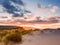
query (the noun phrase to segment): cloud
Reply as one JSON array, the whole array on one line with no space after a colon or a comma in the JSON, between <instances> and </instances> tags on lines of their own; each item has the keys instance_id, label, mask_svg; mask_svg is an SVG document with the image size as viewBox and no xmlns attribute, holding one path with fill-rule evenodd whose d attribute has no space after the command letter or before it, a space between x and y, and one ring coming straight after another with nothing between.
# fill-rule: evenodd
<instances>
[{"instance_id":1,"label":"cloud","mask_svg":"<svg viewBox=\"0 0 60 45\"><path fill-rule=\"evenodd\" d=\"M23 8L22 7L24 6L24 2L23 4L22 0L3 0L3 3L0 4L1 5L3 6L3 10L4 8L6 13L12 14L12 16L17 17L22 15L23 17L22 12L23 14Z\"/></svg>"},{"instance_id":2,"label":"cloud","mask_svg":"<svg viewBox=\"0 0 60 45\"><path fill-rule=\"evenodd\" d=\"M0 5L0 13L4 12L3 9L4 9L2 5Z\"/></svg>"},{"instance_id":3,"label":"cloud","mask_svg":"<svg viewBox=\"0 0 60 45\"><path fill-rule=\"evenodd\" d=\"M58 9L58 6L53 6L52 8L52 4L47 5L49 6L44 6L40 4L37 4L37 6L41 11L41 9L45 10L49 10L51 13L55 13Z\"/></svg>"},{"instance_id":4,"label":"cloud","mask_svg":"<svg viewBox=\"0 0 60 45\"><path fill-rule=\"evenodd\" d=\"M55 13L58 9L58 7L57 6L53 6L50 10L51 13Z\"/></svg>"},{"instance_id":5,"label":"cloud","mask_svg":"<svg viewBox=\"0 0 60 45\"><path fill-rule=\"evenodd\" d=\"M4 11L9 14L12 14L12 17L23 17L25 13L32 13L28 10L26 10L24 6L25 6L24 2L21 0L3 0L3 3L0 4L3 8ZM2 2L2 1L1 0L1 2ZM1 10L0 9L0 11L1 11Z\"/></svg>"},{"instance_id":6,"label":"cloud","mask_svg":"<svg viewBox=\"0 0 60 45\"><path fill-rule=\"evenodd\" d=\"M21 0L11 0L13 2L21 5L25 5L24 4Z\"/></svg>"},{"instance_id":7,"label":"cloud","mask_svg":"<svg viewBox=\"0 0 60 45\"><path fill-rule=\"evenodd\" d=\"M42 10L50 9L48 8L52 5L44 6L40 4L37 4L37 7L40 9L44 9Z\"/></svg>"},{"instance_id":8,"label":"cloud","mask_svg":"<svg viewBox=\"0 0 60 45\"><path fill-rule=\"evenodd\" d=\"M0 18L11 17L11 14L10 14L6 12L5 13L5 9L1 4L0 7Z\"/></svg>"}]
</instances>

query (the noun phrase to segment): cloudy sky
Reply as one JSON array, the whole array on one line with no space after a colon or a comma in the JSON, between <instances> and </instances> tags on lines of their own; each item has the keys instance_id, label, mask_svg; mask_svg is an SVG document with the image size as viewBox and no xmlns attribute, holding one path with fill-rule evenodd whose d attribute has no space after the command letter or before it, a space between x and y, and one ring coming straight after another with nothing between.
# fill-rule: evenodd
<instances>
[{"instance_id":1,"label":"cloudy sky","mask_svg":"<svg viewBox=\"0 0 60 45\"><path fill-rule=\"evenodd\" d=\"M45 16L53 16L58 15L59 17L60 13L60 0L24 0L22 1L26 3L26 9L30 10L33 14L34 12L34 15Z\"/></svg>"},{"instance_id":2,"label":"cloudy sky","mask_svg":"<svg viewBox=\"0 0 60 45\"><path fill-rule=\"evenodd\" d=\"M13 15L13 14L16 16L19 17L19 13L20 15L24 15L22 13L20 14L20 12L24 12L24 11L20 11L20 8L22 4L24 8L21 9L25 9L29 11L26 11L27 12L30 11L34 16L37 15L37 16L45 17L46 16L46 17L58 15L57 16L60 16L60 0L20 0L20 3L19 0L14 0L18 2L13 2L12 0L6 1L6 0L0 0L0 17L2 15L2 16L7 16L10 17L11 15ZM2 13L2 10L4 11L3 8L8 11L6 13L4 12ZM10 6L10 9L9 6L7 4L10 4L6 2L10 2L11 5L13 5L13 6ZM11 7L15 6L16 7L17 6L19 8L15 9ZM5 1L6 3L3 3ZM7 10L7 8L9 9ZM12 11L12 9L14 10ZM4 7L7 6L7 7ZM12 14L12 13L14 13ZM4 5L5 4L5 5ZM19 5L20 4L20 5ZM16 6L15 5L16 5ZM20 12L19 12L20 11ZM17 14L18 13L18 14ZM15 14L16 14L16 15Z\"/></svg>"}]
</instances>

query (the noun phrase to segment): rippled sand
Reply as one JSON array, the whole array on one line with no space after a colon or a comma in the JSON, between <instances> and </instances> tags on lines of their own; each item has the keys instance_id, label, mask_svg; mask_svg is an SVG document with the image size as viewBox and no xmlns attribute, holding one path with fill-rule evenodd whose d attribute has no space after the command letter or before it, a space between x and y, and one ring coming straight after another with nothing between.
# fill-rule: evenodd
<instances>
[{"instance_id":1,"label":"rippled sand","mask_svg":"<svg viewBox=\"0 0 60 45\"><path fill-rule=\"evenodd\" d=\"M52 32L50 32L40 33L40 31L36 31L38 32L34 32L33 34L29 35L22 36L25 38L23 38L24 42L23 40L22 44L19 45L60 45L60 31Z\"/></svg>"}]
</instances>

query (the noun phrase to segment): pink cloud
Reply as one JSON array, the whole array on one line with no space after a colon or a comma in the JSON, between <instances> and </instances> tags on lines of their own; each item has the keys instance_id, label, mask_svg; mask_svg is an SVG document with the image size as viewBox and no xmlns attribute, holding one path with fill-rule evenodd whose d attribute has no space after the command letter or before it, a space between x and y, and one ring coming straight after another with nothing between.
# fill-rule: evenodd
<instances>
[{"instance_id":1,"label":"pink cloud","mask_svg":"<svg viewBox=\"0 0 60 45\"><path fill-rule=\"evenodd\" d=\"M52 13L55 13L58 9L58 7L57 6L53 6L51 10L50 8L50 12Z\"/></svg>"}]
</instances>

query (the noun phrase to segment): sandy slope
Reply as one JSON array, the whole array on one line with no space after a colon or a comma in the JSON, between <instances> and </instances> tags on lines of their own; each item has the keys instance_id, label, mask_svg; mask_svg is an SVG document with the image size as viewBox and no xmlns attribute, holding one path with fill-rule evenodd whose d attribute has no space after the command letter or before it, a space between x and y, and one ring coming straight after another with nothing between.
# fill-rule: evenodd
<instances>
[{"instance_id":1,"label":"sandy slope","mask_svg":"<svg viewBox=\"0 0 60 45\"><path fill-rule=\"evenodd\" d=\"M39 32L36 32L32 35L25 35L24 38L25 41L20 45L60 45L60 31L59 33L57 32L53 33L49 32L51 33L40 34Z\"/></svg>"}]
</instances>

